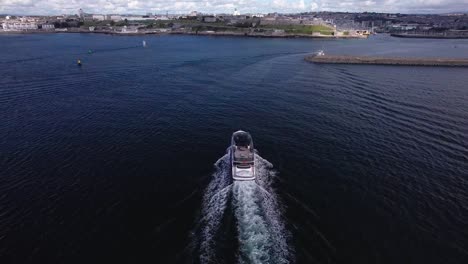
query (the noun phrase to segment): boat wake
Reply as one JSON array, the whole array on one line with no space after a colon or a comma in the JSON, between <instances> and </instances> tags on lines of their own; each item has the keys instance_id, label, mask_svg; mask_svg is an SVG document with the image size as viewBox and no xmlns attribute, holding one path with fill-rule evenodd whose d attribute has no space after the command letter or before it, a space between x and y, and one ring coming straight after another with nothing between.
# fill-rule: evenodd
<instances>
[{"instance_id":1,"label":"boat wake","mask_svg":"<svg viewBox=\"0 0 468 264\"><path fill-rule=\"evenodd\" d=\"M222 251L227 250L226 246L220 245L228 240L225 236L229 235L236 242L231 243L231 248L237 248L232 255L237 263L291 263L293 258L292 250L288 246L289 235L282 221L280 204L272 186L276 174L271 163L256 154L255 159L256 181L233 181L230 174L230 169L229 155L227 154L218 160L215 165L216 170L209 185L206 190L203 201L202 213L195 239L198 258L200 263L223 263L230 262ZM234 226L229 229L228 225Z\"/></svg>"}]
</instances>

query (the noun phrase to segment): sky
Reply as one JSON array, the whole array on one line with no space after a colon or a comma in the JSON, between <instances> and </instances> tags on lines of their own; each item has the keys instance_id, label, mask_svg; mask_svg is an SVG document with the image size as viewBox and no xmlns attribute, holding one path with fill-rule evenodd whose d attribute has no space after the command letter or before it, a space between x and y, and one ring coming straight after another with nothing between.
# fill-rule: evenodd
<instances>
[{"instance_id":1,"label":"sky","mask_svg":"<svg viewBox=\"0 0 468 264\"><path fill-rule=\"evenodd\" d=\"M240 13L265 13L274 12L285 13L317 11L381 12L392 13L433 13L468 12L468 0L41 0L0 0L0 14L27 15L35 15L77 14L80 7L87 13L110 14L144 14L148 13L161 14L168 12L172 14L182 14L194 11L206 13L232 13L237 8Z\"/></svg>"}]
</instances>

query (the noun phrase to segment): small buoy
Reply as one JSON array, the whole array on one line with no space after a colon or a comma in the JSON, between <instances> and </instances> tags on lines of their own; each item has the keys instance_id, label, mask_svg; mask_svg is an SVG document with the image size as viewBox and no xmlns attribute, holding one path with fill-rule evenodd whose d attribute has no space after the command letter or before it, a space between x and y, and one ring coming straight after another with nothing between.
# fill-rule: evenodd
<instances>
[{"instance_id":1,"label":"small buoy","mask_svg":"<svg viewBox=\"0 0 468 264\"><path fill-rule=\"evenodd\" d=\"M88 54L91 54L92 52L91 48L89 51L88 49Z\"/></svg>"},{"instance_id":2,"label":"small buoy","mask_svg":"<svg viewBox=\"0 0 468 264\"><path fill-rule=\"evenodd\" d=\"M82 64L80 59L78 59L77 64L79 66L83 65Z\"/></svg>"}]
</instances>

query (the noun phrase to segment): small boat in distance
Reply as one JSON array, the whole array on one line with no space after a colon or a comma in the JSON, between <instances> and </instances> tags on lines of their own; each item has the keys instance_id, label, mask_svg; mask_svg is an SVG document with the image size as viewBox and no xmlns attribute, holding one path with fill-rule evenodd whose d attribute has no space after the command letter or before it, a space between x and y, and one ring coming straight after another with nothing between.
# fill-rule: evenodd
<instances>
[{"instance_id":1,"label":"small boat in distance","mask_svg":"<svg viewBox=\"0 0 468 264\"><path fill-rule=\"evenodd\" d=\"M144 39L142 42L143 47L144 47L148 46L146 45L146 41Z\"/></svg>"},{"instance_id":2,"label":"small boat in distance","mask_svg":"<svg viewBox=\"0 0 468 264\"><path fill-rule=\"evenodd\" d=\"M315 56L324 56L325 55L324 50L319 50L315 52L312 54Z\"/></svg>"},{"instance_id":3,"label":"small boat in distance","mask_svg":"<svg viewBox=\"0 0 468 264\"><path fill-rule=\"evenodd\" d=\"M247 132L240 130L233 133L231 140L231 147L230 154L232 170L232 176L234 180L255 180L254 155L255 157L253 142L251 135Z\"/></svg>"}]
</instances>

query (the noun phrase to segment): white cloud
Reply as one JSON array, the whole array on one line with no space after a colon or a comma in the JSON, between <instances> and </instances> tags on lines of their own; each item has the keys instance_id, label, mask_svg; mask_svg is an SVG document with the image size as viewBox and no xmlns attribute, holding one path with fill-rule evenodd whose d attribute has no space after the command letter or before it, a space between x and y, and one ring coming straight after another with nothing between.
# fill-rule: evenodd
<instances>
[{"instance_id":1,"label":"white cloud","mask_svg":"<svg viewBox=\"0 0 468 264\"><path fill-rule=\"evenodd\" d=\"M374 12L382 12L421 13L431 13L456 12L468 12L468 0L311 0L310 8L314 11L338 11L361 12L365 11Z\"/></svg>"},{"instance_id":2,"label":"white cloud","mask_svg":"<svg viewBox=\"0 0 468 264\"><path fill-rule=\"evenodd\" d=\"M45 1L25 0L0 0L0 13L11 14L64 14L76 13L79 8L91 13L136 13L143 14L147 12L160 13L164 13L167 11L171 13L187 13L194 10L209 13L232 13L236 7L241 13L254 12L260 12L264 13L273 12L336 11L362 11L416 13L432 13L454 11L468 11L468 0L346 0L49 0Z\"/></svg>"},{"instance_id":3,"label":"white cloud","mask_svg":"<svg viewBox=\"0 0 468 264\"><path fill-rule=\"evenodd\" d=\"M311 11L319 11L319 6L316 2L312 2L311 5Z\"/></svg>"},{"instance_id":4,"label":"white cloud","mask_svg":"<svg viewBox=\"0 0 468 264\"><path fill-rule=\"evenodd\" d=\"M273 6L279 10L290 11L297 11L301 12L306 11L311 11L306 9L305 1L303 0L273 0L272 2Z\"/></svg>"}]
</instances>

